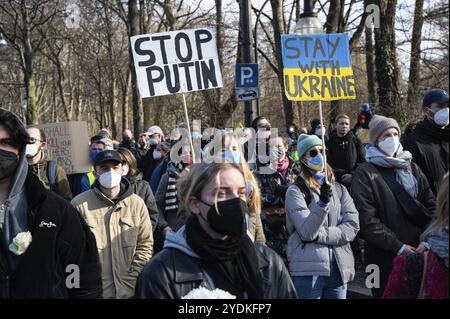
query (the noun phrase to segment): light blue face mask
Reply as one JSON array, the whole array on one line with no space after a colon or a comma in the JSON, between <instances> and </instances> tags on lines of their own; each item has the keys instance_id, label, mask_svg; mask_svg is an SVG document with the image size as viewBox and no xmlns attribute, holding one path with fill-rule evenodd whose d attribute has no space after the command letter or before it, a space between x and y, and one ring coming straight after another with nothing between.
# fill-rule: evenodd
<instances>
[{"instance_id":1,"label":"light blue face mask","mask_svg":"<svg viewBox=\"0 0 450 319\"><path fill-rule=\"evenodd\" d=\"M218 155L222 158L223 158L227 159L231 161L235 164L240 164L241 162L240 152L229 150L227 150L223 152Z\"/></svg>"},{"instance_id":2,"label":"light blue face mask","mask_svg":"<svg viewBox=\"0 0 450 319\"><path fill-rule=\"evenodd\" d=\"M317 172L320 172L324 170L324 162L322 154L319 154L314 157L309 159L306 164L309 168Z\"/></svg>"}]
</instances>

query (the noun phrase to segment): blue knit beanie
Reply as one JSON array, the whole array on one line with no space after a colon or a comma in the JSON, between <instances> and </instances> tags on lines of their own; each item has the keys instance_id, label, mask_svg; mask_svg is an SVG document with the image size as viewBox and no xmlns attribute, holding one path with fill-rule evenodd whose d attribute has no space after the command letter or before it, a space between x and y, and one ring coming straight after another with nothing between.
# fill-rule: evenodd
<instances>
[{"instance_id":1,"label":"blue knit beanie","mask_svg":"<svg viewBox=\"0 0 450 319\"><path fill-rule=\"evenodd\" d=\"M298 154L299 158L303 157L303 156L308 150L309 149L314 146L322 146L322 141L318 136L314 135L301 134L298 138L297 146Z\"/></svg>"}]
</instances>

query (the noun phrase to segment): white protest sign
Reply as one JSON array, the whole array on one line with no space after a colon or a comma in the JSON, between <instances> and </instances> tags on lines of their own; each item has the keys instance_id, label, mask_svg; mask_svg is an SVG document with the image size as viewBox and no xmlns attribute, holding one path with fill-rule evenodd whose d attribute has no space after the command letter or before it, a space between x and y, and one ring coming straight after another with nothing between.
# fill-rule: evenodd
<instances>
[{"instance_id":1,"label":"white protest sign","mask_svg":"<svg viewBox=\"0 0 450 319\"><path fill-rule=\"evenodd\" d=\"M222 82L214 29L205 28L186 30L133 36L130 38L138 84L140 94L142 98L149 97L217 88L222 87Z\"/></svg>"}]
</instances>

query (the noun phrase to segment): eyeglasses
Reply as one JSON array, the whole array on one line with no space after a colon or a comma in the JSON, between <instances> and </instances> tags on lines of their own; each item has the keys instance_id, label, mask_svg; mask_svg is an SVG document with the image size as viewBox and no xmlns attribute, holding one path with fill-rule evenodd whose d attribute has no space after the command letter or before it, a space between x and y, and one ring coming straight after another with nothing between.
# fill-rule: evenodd
<instances>
[{"instance_id":1,"label":"eyeglasses","mask_svg":"<svg viewBox=\"0 0 450 319\"><path fill-rule=\"evenodd\" d=\"M309 154L310 157L316 157L319 153L323 155L323 149L320 149L320 151L316 150L318 149L314 149L310 151Z\"/></svg>"},{"instance_id":2,"label":"eyeglasses","mask_svg":"<svg viewBox=\"0 0 450 319\"><path fill-rule=\"evenodd\" d=\"M34 138L29 138L30 143L33 144L37 142L42 142L44 141Z\"/></svg>"}]
</instances>

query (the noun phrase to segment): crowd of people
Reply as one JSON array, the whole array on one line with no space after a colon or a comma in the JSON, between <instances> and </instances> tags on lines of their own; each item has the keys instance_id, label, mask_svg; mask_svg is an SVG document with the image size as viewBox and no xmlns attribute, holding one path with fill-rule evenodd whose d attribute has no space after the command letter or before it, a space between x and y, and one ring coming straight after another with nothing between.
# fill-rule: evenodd
<instances>
[{"instance_id":1,"label":"crowd of people","mask_svg":"<svg viewBox=\"0 0 450 319\"><path fill-rule=\"evenodd\" d=\"M0 298L182 298L195 288L221 289L238 298L346 299L348 285L355 277L358 266L376 265L379 275L378 284L371 287L373 298L448 298L448 214L449 112L447 91L432 88L423 98L424 119L404 133L396 120L375 114L368 104L364 104L353 129L349 115L339 114L326 129L318 119L311 119L309 128L300 128L292 123L283 134L273 135L269 119L259 116L252 122L254 147L250 143L249 130L241 134L221 129L208 138L220 141L220 148L208 148L208 139L194 131L191 136L194 144L199 142L202 158L207 154L210 161L198 160L189 147L175 148L184 139L180 131L187 128L187 124L179 124L166 134L159 126L152 126L135 140L131 130L124 130L121 142L115 141L106 127L88 141L91 172L68 175L56 161L48 157L45 132L34 126L26 127L18 116L0 107ZM369 143L363 143L358 136L361 130L368 130Z\"/></svg>"}]
</instances>

